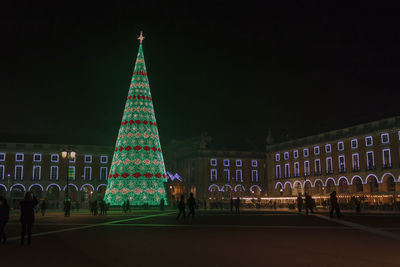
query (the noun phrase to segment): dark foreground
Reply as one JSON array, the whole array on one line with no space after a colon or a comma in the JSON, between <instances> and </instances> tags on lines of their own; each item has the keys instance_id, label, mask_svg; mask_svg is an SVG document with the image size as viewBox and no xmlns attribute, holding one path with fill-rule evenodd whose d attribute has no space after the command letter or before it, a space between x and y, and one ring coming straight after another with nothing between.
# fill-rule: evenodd
<instances>
[{"instance_id":1,"label":"dark foreground","mask_svg":"<svg viewBox=\"0 0 400 267\"><path fill-rule=\"evenodd\" d=\"M340 221L330 219L324 214L316 216L308 216L285 212L257 211L243 211L240 215L216 211L199 211L195 220L175 221L175 211L145 211L141 210L126 215L119 212L112 212L108 215L94 217L85 213L73 214L68 218L63 217L61 213L50 213L43 218L38 214L33 230L32 246L20 246L19 241L19 225L17 216L13 216L6 229L10 241L5 245L0 245L0 266L67 266L71 267L86 266L247 266L400 266L400 215L348 215Z\"/></svg>"}]
</instances>

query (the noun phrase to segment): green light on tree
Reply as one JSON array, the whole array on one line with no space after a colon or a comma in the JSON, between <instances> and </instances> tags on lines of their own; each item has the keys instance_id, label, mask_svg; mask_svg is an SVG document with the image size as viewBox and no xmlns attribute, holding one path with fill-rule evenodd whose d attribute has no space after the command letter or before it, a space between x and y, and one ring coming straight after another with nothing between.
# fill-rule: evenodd
<instances>
[{"instance_id":1,"label":"green light on tree","mask_svg":"<svg viewBox=\"0 0 400 267\"><path fill-rule=\"evenodd\" d=\"M166 179L166 172L159 137L155 115L149 85L142 47L142 42L144 38L141 31L139 39L140 43L139 49L124 111L122 120L117 139L106 191L104 198L106 202L113 206L118 205L122 205L124 201L129 200L131 205L142 205L146 203L149 205L159 205L162 198L167 203L165 187Z\"/></svg>"}]
</instances>

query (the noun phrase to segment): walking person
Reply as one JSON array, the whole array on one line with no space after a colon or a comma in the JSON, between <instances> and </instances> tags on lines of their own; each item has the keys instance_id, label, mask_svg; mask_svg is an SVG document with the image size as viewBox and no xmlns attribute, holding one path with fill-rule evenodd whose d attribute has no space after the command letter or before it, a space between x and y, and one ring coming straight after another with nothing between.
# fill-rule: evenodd
<instances>
[{"instance_id":1,"label":"walking person","mask_svg":"<svg viewBox=\"0 0 400 267\"><path fill-rule=\"evenodd\" d=\"M94 202L93 200L93 215L96 216L98 215L98 204L96 199Z\"/></svg>"},{"instance_id":2,"label":"walking person","mask_svg":"<svg viewBox=\"0 0 400 267\"><path fill-rule=\"evenodd\" d=\"M301 213L302 211L303 203L303 199L301 195L301 193L299 193L297 199L297 204L298 212Z\"/></svg>"},{"instance_id":3,"label":"walking person","mask_svg":"<svg viewBox=\"0 0 400 267\"><path fill-rule=\"evenodd\" d=\"M338 218L342 217L339 206L336 194L336 191L333 191L330 195L330 205L331 203L330 217L333 217L333 213L335 209L336 213L336 214Z\"/></svg>"},{"instance_id":4,"label":"walking person","mask_svg":"<svg viewBox=\"0 0 400 267\"><path fill-rule=\"evenodd\" d=\"M4 244L5 242L6 244L7 238L5 232L5 227L9 219L9 213L10 209L6 199L4 197L0 196L0 243Z\"/></svg>"},{"instance_id":5,"label":"walking person","mask_svg":"<svg viewBox=\"0 0 400 267\"><path fill-rule=\"evenodd\" d=\"M233 211L234 202L232 196L230 199L230 208L231 214Z\"/></svg>"},{"instance_id":6,"label":"walking person","mask_svg":"<svg viewBox=\"0 0 400 267\"><path fill-rule=\"evenodd\" d=\"M239 213L240 205L240 199L238 196L235 201L235 209L236 213Z\"/></svg>"},{"instance_id":7,"label":"walking person","mask_svg":"<svg viewBox=\"0 0 400 267\"><path fill-rule=\"evenodd\" d=\"M69 217L70 216L71 204L70 200L69 199L65 199L64 204L64 213L65 217Z\"/></svg>"},{"instance_id":8,"label":"walking person","mask_svg":"<svg viewBox=\"0 0 400 267\"><path fill-rule=\"evenodd\" d=\"M25 193L24 201L23 199L20 203L20 207L21 215L20 220L22 228L21 235L21 245L24 245L25 234L27 233L28 243L28 245L31 244L31 233L32 225L34 221L34 209L38 202L31 192L29 192L29 191Z\"/></svg>"},{"instance_id":9,"label":"walking person","mask_svg":"<svg viewBox=\"0 0 400 267\"><path fill-rule=\"evenodd\" d=\"M186 218L185 206L184 195L181 195L181 198L178 204L179 213L178 214L176 219L178 220L180 217L182 213L183 217L184 221Z\"/></svg>"},{"instance_id":10,"label":"walking person","mask_svg":"<svg viewBox=\"0 0 400 267\"><path fill-rule=\"evenodd\" d=\"M130 203L129 198L126 202L126 209L129 214L130 212Z\"/></svg>"},{"instance_id":11,"label":"walking person","mask_svg":"<svg viewBox=\"0 0 400 267\"><path fill-rule=\"evenodd\" d=\"M306 215L308 215L308 212L310 209L311 213L314 213L313 209L314 203L312 197L307 193L305 193L305 205Z\"/></svg>"},{"instance_id":12,"label":"walking person","mask_svg":"<svg viewBox=\"0 0 400 267\"><path fill-rule=\"evenodd\" d=\"M189 218L192 214L192 218L194 218L195 214L196 202L194 196L194 195L191 191L190 196L187 201L187 203L189 207L189 212L188 216Z\"/></svg>"},{"instance_id":13,"label":"walking person","mask_svg":"<svg viewBox=\"0 0 400 267\"><path fill-rule=\"evenodd\" d=\"M46 208L47 210L47 205L45 200L43 200L40 206L42 216L45 216Z\"/></svg>"},{"instance_id":14,"label":"walking person","mask_svg":"<svg viewBox=\"0 0 400 267\"><path fill-rule=\"evenodd\" d=\"M160 210L163 211L164 209L165 201L163 197L160 201Z\"/></svg>"}]
</instances>

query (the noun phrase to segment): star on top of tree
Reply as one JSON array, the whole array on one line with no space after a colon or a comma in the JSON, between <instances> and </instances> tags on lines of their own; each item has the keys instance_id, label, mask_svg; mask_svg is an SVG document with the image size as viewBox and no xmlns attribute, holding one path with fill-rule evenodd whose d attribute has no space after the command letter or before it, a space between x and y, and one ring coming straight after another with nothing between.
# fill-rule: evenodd
<instances>
[{"instance_id":1,"label":"star on top of tree","mask_svg":"<svg viewBox=\"0 0 400 267\"><path fill-rule=\"evenodd\" d=\"M141 45L142 43L145 38L142 33L142 31L140 31L140 36L137 38L140 42Z\"/></svg>"}]
</instances>

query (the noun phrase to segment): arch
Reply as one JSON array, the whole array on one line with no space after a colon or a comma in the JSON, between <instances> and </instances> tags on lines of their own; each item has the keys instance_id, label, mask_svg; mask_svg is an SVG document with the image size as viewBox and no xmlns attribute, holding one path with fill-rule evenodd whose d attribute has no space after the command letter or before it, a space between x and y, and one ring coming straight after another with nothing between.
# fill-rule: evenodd
<instances>
[{"instance_id":1,"label":"arch","mask_svg":"<svg viewBox=\"0 0 400 267\"><path fill-rule=\"evenodd\" d=\"M294 180L293 187L291 188L295 187L295 186L297 183L300 184L300 188L303 188L301 182L298 180L296 180L295 182Z\"/></svg>"},{"instance_id":2,"label":"arch","mask_svg":"<svg viewBox=\"0 0 400 267\"><path fill-rule=\"evenodd\" d=\"M68 186L71 186L75 188L77 192L78 191L79 191L78 187L74 184L73 183L69 183ZM63 189L64 192L66 189L66 184Z\"/></svg>"},{"instance_id":3,"label":"arch","mask_svg":"<svg viewBox=\"0 0 400 267\"><path fill-rule=\"evenodd\" d=\"M231 185L227 184L226 184L222 186L221 191L226 192L224 189L225 187L229 187L232 192L233 190L233 189Z\"/></svg>"},{"instance_id":4,"label":"arch","mask_svg":"<svg viewBox=\"0 0 400 267\"><path fill-rule=\"evenodd\" d=\"M312 187L315 187L317 182L320 181L323 187L324 185L324 181L323 183L322 179L318 178L314 180L314 185L313 183Z\"/></svg>"},{"instance_id":5,"label":"arch","mask_svg":"<svg viewBox=\"0 0 400 267\"><path fill-rule=\"evenodd\" d=\"M249 188L250 192L254 193L253 189L254 187L258 188L260 192L262 191L261 187L257 185L253 185Z\"/></svg>"},{"instance_id":6,"label":"arch","mask_svg":"<svg viewBox=\"0 0 400 267\"><path fill-rule=\"evenodd\" d=\"M330 177L326 179L324 186L326 187L328 183L329 180L332 180L335 186L336 184L334 178Z\"/></svg>"},{"instance_id":7,"label":"arch","mask_svg":"<svg viewBox=\"0 0 400 267\"><path fill-rule=\"evenodd\" d=\"M378 183L382 183L378 180L380 179L374 174L369 174L365 179L365 183L363 184L367 184L368 182L368 180L371 176L375 178Z\"/></svg>"},{"instance_id":8,"label":"arch","mask_svg":"<svg viewBox=\"0 0 400 267\"><path fill-rule=\"evenodd\" d=\"M276 190L279 184L280 184L281 188L283 189L284 188L281 182L277 182L275 186L275 188Z\"/></svg>"},{"instance_id":9,"label":"arch","mask_svg":"<svg viewBox=\"0 0 400 267\"><path fill-rule=\"evenodd\" d=\"M383 183L383 180L386 175L388 175L392 177L395 182L398 182L395 177L392 173L384 173L381 178L380 183Z\"/></svg>"},{"instance_id":10,"label":"arch","mask_svg":"<svg viewBox=\"0 0 400 267\"><path fill-rule=\"evenodd\" d=\"M293 188L292 184L288 181L286 181L283 186L283 189L285 189L287 184L289 184L290 188L293 189Z\"/></svg>"},{"instance_id":11,"label":"arch","mask_svg":"<svg viewBox=\"0 0 400 267\"><path fill-rule=\"evenodd\" d=\"M100 187L105 186L105 187L108 185L104 184L100 184L96 187L96 191L99 191ZM77 190L78 190L78 189L77 188Z\"/></svg>"},{"instance_id":12,"label":"arch","mask_svg":"<svg viewBox=\"0 0 400 267\"><path fill-rule=\"evenodd\" d=\"M48 191L51 186L56 186L59 190L60 191L61 191L61 187L57 184L54 183L50 184L46 187L46 191Z\"/></svg>"},{"instance_id":13,"label":"arch","mask_svg":"<svg viewBox=\"0 0 400 267\"><path fill-rule=\"evenodd\" d=\"M80 189L81 192L85 186L87 186L91 187L92 191L94 191L95 190L93 186L94 185L88 184L83 184Z\"/></svg>"},{"instance_id":14,"label":"arch","mask_svg":"<svg viewBox=\"0 0 400 267\"><path fill-rule=\"evenodd\" d=\"M219 187L217 186L219 185L213 184L209 186L208 190L211 192L213 190L210 190L214 187L218 188L217 189L217 191L221 191Z\"/></svg>"},{"instance_id":15,"label":"arch","mask_svg":"<svg viewBox=\"0 0 400 267\"><path fill-rule=\"evenodd\" d=\"M0 184L1 188L2 186L7 193L7 188L4 184Z\"/></svg>"},{"instance_id":16,"label":"arch","mask_svg":"<svg viewBox=\"0 0 400 267\"><path fill-rule=\"evenodd\" d=\"M43 186L37 183L33 183L35 184L30 185L28 189L28 191L31 191L31 188L34 186L39 186L43 192L44 190Z\"/></svg>"},{"instance_id":17,"label":"arch","mask_svg":"<svg viewBox=\"0 0 400 267\"><path fill-rule=\"evenodd\" d=\"M315 187L314 186L311 181L312 180L306 179L308 180L305 180L303 184L303 188L305 188L306 183L309 182L311 186L311 187ZM322 180L321 179L321 181L322 181Z\"/></svg>"},{"instance_id":18,"label":"arch","mask_svg":"<svg viewBox=\"0 0 400 267\"><path fill-rule=\"evenodd\" d=\"M340 184L340 180L345 179L348 185L349 183L349 182L347 178L348 177L342 176L336 181L338 182L334 185L339 186Z\"/></svg>"},{"instance_id":19,"label":"arch","mask_svg":"<svg viewBox=\"0 0 400 267\"><path fill-rule=\"evenodd\" d=\"M362 184L364 184L364 181L361 179L363 178L358 175L354 175L356 176L353 176L351 180L350 185L354 185L353 184L355 178L359 178L360 179Z\"/></svg>"},{"instance_id":20,"label":"arch","mask_svg":"<svg viewBox=\"0 0 400 267\"><path fill-rule=\"evenodd\" d=\"M240 187L241 187L243 191L245 191L245 187L243 185L239 184L234 187L234 191L237 192L237 188Z\"/></svg>"},{"instance_id":21,"label":"arch","mask_svg":"<svg viewBox=\"0 0 400 267\"><path fill-rule=\"evenodd\" d=\"M25 192L26 190L25 186L19 183L15 183L17 184L13 184L10 188L10 191L12 191L12 189L16 186L21 186L24 190Z\"/></svg>"}]
</instances>

